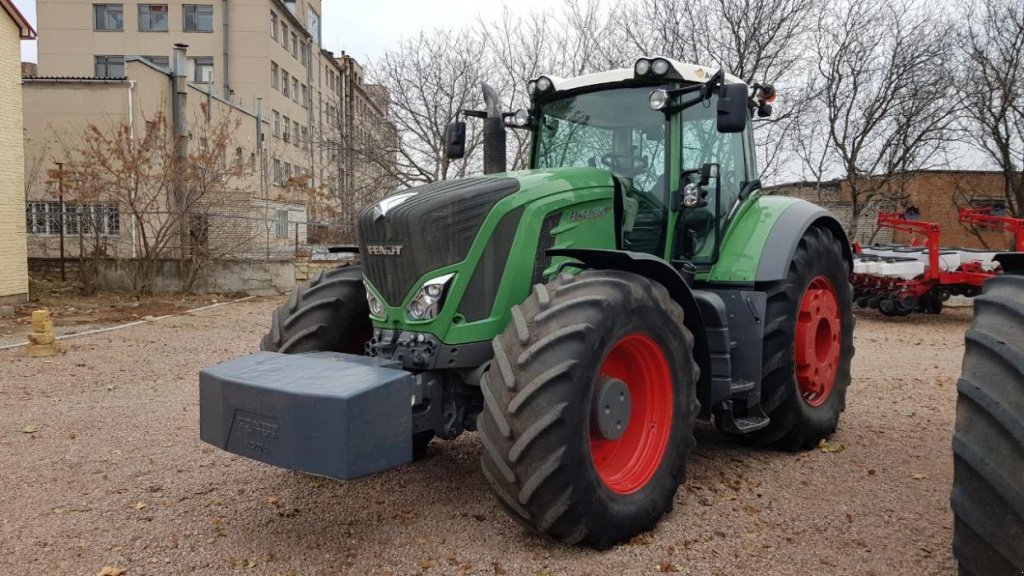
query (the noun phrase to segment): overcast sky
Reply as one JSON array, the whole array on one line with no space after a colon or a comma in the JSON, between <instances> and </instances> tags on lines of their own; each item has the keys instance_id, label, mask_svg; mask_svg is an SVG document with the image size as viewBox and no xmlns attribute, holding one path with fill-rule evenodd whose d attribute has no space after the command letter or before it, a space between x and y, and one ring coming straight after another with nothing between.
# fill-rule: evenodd
<instances>
[{"instance_id":1,"label":"overcast sky","mask_svg":"<svg viewBox=\"0 0 1024 576\"><path fill-rule=\"evenodd\" d=\"M323 0L323 47L338 53L342 50L362 61L373 60L387 48L405 38L413 36L423 29L452 28L474 25L480 16L489 19L498 17L503 9L502 2L480 2L476 0ZM549 8L561 0L516 0L510 7L514 14ZM35 27L36 23L35 0L13 0ZM35 41L22 42L22 60L37 61Z\"/></svg>"}]
</instances>

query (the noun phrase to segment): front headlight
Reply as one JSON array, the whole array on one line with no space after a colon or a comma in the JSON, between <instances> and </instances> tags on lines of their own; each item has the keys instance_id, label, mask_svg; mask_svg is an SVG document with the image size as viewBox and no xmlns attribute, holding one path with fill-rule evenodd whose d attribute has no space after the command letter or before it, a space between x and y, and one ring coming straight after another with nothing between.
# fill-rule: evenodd
<instances>
[{"instance_id":1,"label":"front headlight","mask_svg":"<svg viewBox=\"0 0 1024 576\"><path fill-rule=\"evenodd\" d=\"M454 276L454 272L429 280L424 283L408 306L406 311L409 318L415 320L429 320L435 318L441 309L448 286Z\"/></svg>"},{"instance_id":2,"label":"front headlight","mask_svg":"<svg viewBox=\"0 0 1024 576\"><path fill-rule=\"evenodd\" d=\"M385 319L386 311L382 299L371 289L369 285L364 282L365 291L371 317L382 320Z\"/></svg>"}]
</instances>

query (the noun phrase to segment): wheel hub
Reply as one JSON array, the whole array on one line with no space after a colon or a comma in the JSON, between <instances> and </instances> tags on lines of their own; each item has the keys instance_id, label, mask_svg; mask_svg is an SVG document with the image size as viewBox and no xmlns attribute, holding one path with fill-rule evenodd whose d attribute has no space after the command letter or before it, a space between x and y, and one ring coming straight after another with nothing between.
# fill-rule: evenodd
<instances>
[{"instance_id":1,"label":"wheel hub","mask_svg":"<svg viewBox=\"0 0 1024 576\"><path fill-rule=\"evenodd\" d=\"M795 350L796 376L800 392L806 403L813 407L821 406L828 398L832 390L839 367L842 343L840 309L837 295L831 282L823 276L818 276L812 280L801 301L796 325Z\"/></svg>"},{"instance_id":2,"label":"wheel hub","mask_svg":"<svg viewBox=\"0 0 1024 576\"><path fill-rule=\"evenodd\" d=\"M607 375L602 375L599 380L593 401L591 421L597 428L596 432L603 438L607 440L617 440L623 435L628 425L631 411L631 399L629 389L624 381Z\"/></svg>"},{"instance_id":3,"label":"wheel hub","mask_svg":"<svg viewBox=\"0 0 1024 576\"><path fill-rule=\"evenodd\" d=\"M673 383L668 360L660 345L647 334L633 333L625 336L612 346L601 365L593 385L596 404L592 407L589 439L592 462L605 486L615 493L628 494L641 489L648 483L660 466L668 445L673 419ZM608 406L608 414L604 414L604 407Z\"/></svg>"}]
</instances>

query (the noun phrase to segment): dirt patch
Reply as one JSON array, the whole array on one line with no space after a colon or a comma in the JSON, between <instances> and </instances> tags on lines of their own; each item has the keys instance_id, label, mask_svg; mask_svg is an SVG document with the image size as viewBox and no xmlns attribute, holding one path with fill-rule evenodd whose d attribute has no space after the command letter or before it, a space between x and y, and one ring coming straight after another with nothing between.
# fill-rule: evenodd
<instances>
[{"instance_id":1,"label":"dirt patch","mask_svg":"<svg viewBox=\"0 0 1024 576\"><path fill-rule=\"evenodd\" d=\"M99 292L83 297L72 282L33 280L30 286L31 302L15 307L15 315L8 317L0 317L0 346L24 342L31 331L31 312L44 307L49 310L54 321L55 331L58 336L76 333L87 329L107 327L139 320L183 313L191 309L245 297L245 293L213 294L165 294L142 296L109 292Z\"/></svg>"},{"instance_id":2,"label":"dirt patch","mask_svg":"<svg viewBox=\"0 0 1024 576\"><path fill-rule=\"evenodd\" d=\"M96 575L104 566L124 568L127 576L158 575L521 575L528 576L637 575L670 572L715 575L755 574L932 575L956 573L951 553L952 519L948 504L952 475L950 442L955 412L956 386L970 310L949 310L940 315L888 319L870 312L858 314L853 382L839 430L831 439L842 450L787 453L751 448L728 440L703 423L697 431L698 446L672 512L652 531L602 553L565 546L527 532L503 513L479 470L480 445L474 434L431 446L426 460L352 482L334 481L286 471L227 454L198 440L198 368L256 350L274 302L249 301L68 341L67 354L51 359L27 359L20 350L0 351L3 379L0 389L0 529L0 573Z\"/></svg>"}]
</instances>

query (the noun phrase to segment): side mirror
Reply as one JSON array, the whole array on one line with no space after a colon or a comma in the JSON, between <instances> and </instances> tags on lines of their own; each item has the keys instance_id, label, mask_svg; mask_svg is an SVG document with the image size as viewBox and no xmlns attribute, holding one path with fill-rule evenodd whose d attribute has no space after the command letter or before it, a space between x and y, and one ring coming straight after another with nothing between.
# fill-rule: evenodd
<instances>
[{"instance_id":1,"label":"side mirror","mask_svg":"<svg viewBox=\"0 0 1024 576\"><path fill-rule=\"evenodd\" d=\"M447 126L445 142L446 150L446 155L448 159L460 159L464 157L465 152L466 130L466 123L463 121L454 121Z\"/></svg>"},{"instance_id":2,"label":"side mirror","mask_svg":"<svg viewBox=\"0 0 1024 576\"><path fill-rule=\"evenodd\" d=\"M746 85L737 83L724 83L720 86L717 113L717 130L721 133L738 133L744 131L748 117L748 97Z\"/></svg>"}]
</instances>

